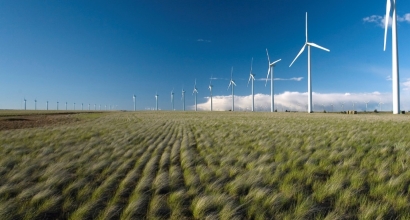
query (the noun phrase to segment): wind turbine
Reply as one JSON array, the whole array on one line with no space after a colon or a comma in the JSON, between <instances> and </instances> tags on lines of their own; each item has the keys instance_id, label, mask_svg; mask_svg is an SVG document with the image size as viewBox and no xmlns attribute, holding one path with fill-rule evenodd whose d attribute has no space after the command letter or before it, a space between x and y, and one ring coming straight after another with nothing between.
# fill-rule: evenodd
<instances>
[{"instance_id":1,"label":"wind turbine","mask_svg":"<svg viewBox=\"0 0 410 220\"><path fill-rule=\"evenodd\" d=\"M88 109L90 112L90 102L88 105Z\"/></svg>"},{"instance_id":2,"label":"wind turbine","mask_svg":"<svg viewBox=\"0 0 410 220\"><path fill-rule=\"evenodd\" d=\"M94 109L96 112L96 104L94 104Z\"/></svg>"},{"instance_id":3,"label":"wind turbine","mask_svg":"<svg viewBox=\"0 0 410 220\"><path fill-rule=\"evenodd\" d=\"M196 86L196 80L195 78L195 83L194 87L193 94L195 94L195 111L197 111L197 96L198 92Z\"/></svg>"},{"instance_id":4,"label":"wind turbine","mask_svg":"<svg viewBox=\"0 0 410 220\"><path fill-rule=\"evenodd\" d=\"M358 102L352 102L353 104L353 109L355 112L355 104Z\"/></svg>"},{"instance_id":5,"label":"wind turbine","mask_svg":"<svg viewBox=\"0 0 410 220\"><path fill-rule=\"evenodd\" d=\"M67 101L65 104L65 108L67 111Z\"/></svg>"},{"instance_id":6,"label":"wind turbine","mask_svg":"<svg viewBox=\"0 0 410 220\"><path fill-rule=\"evenodd\" d=\"M251 63L250 74L248 82L248 85L246 86L249 86L249 81L253 80L252 81L252 109L251 109L253 113L254 109L254 86L255 74L252 73L253 57L252 58Z\"/></svg>"},{"instance_id":7,"label":"wind turbine","mask_svg":"<svg viewBox=\"0 0 410 220\"><path fill-rule=\"evenodd\" d=\"M366 113L367 111L369 101L367 101L366 103L365 101L366 107Z\"/></svg>"},{"instance_id":8,"label":"wind turbine","mask_svg":"<svg viewBox=\"0 0 410 220\"><path fill-rule=\"evenodd\" d=\"M392 12L392 79L393 99L393 114L399 114L400 112L400 104L399 81L399 69L398 48L397 25L396 2L396 0L387 0L386 10L385 25L384 48L384 52L386 49L387 33L388 25L390 17L390 12Z\"/></svg>"},{"instance_id":9,"label":"wind turbine","mask_svg":"<svg viewBox=\"0 0 410 220\"><path fill-rule=\"evenodd\" d=\"M213 111L213 106L212 91L213 85L211 84L212 78L212 74L211 76L210 83L208 87L208 88L210 91L211 106L210 110Z\"/></svg>"},{"instance_id":10,"label":"wind turbine","mask_svg":"<svg viewBox=\"0 0 410 220\"><path fill-rule=\"evenodd\" d=\"M76 105L75 101L73 105L73 110L75 110L75 103Z\"/></svg>"},{"instance_id":11,"label":"wind turbine","mask_svg":"<svg viewBox=\"0 0 410 220\"><path fill-rule=\"evenodd\" d=\"M344 101L341 105L342 109L343 112L344 110L344 103L345 105Z\"/></svg>"},{"instance_id":12,"label":"wind turbine","mask_svg":"<svg viewBox=\"0 0 410 220\"><path fill-rule=\"evenodd\" d=\"M37 105L37 100L35 98L34 102L35 100L35 110L37 110L36 103Z\"/></svg>"},{"instance_id":13,"label":"wind turbine","mask_svg":"<svg viewBox=\"0 0 410 220\"><path fill-rule=\"evenodd\" d=\"M296 60L303 52L306 46L308 46L308 113L312 113L312 97L311 78L311 66L310 51L310 47L312 46L328 52L330 52L331 51L314 43L312 43L308 42L308 34L307 15L307 11L306 13L306 41L304 45L301 50L293 61L290 65L290 68Z\"/></svg>"},{"instance_id":14,"label":"wind turbine","mask_svg":"<svg viewBox=\"0 0 410 220\"><path fill-rule=\"evenodd\" d=\"M172 110L173 112L175 110L174 105L174 94L173 90L174 92L174 88L171 92L171 96Z\"/></svg>"},{"instance_id":15,"label":"wind turbine","mask_svg":"<svg viewBox=\"0 0 410 220\"><path fill-rule=\"evenodd\" d=\"M101 112L101 104L99 104L99 109Z\"/></svg>"},{"instance_id":16,"label":"wind turbine","mask_svg":"<svg viewBox=\"0 0 410 220\"><path fill-rule=\"evenodd\" d=\"M274 98L273 81L273 68L277 62L278 64L278 62L282 60L280 59L271 63L270 60L268 52L268 50L266 49L268 61L268 72L265 85L265 88L267 83L269 75L271 75L271 112L275 111L274 110Z\"/></svg>"},{"instance_id":17,"label":"wind turbine","mask_svg":"<svg viewBox=\"0 0 410 220\"><path fill-rule=\"evenodd\" d=\"M232 111L234 111L234 86L236 86L236 85L233 79L232 80L233 66L231 69L231 77L230 82L228 86L228 90L231 85L232 85Z\"/></svg>"},{"instance_id":18,"label":"wind turbine","mask_svg":"<svg viewBox=\"0 0 410 220\"><path fill-rule=\"evenodd\" d=\"M158 111L158 99L159 95L157 94L155 95L156 101L156 111Z\"/></svg>"},{"instance_id":19,"label":"wind turbine","mask_svg":"<svg viewBox=\"0 0 410 220\"><path fill-rule=\"evenodd\" d=\"M46 110L48 110L48 101L46 101Z\"/></svg>"},{"instance_id":20,"label":"wind turbine","mask_svg":"<svg viewBox=\"0 0 410 220\"><path fill-rule=\"evenodd\" d=\"M134 93L133 96L133 101L134 107L134 111L136 111L136 97Z\"/></svg>"},{"instance_id":21,"label":"wind turbine","mask_svg":"<svg viewBox=\"0 0 410 220\"><path fill-rule=\"evenodd\" d=\"M27 101L24 97L24 110L26 110L26 101Z\"/></svg>"},{"instance_id":22,"label":"wind turbine","mask_svg":"<svg viewBox=\"0 0 410 220\"><path fill-rule=\"evenodd\" d=\"M59 102L57 100L57 110L59 110Z\"/></svg>"},{"instance_id":23,"label":"wind turbine","mask_svg":"<svg viewBox=\"0 0 410 220\"><path fill-rule=\"evenodd\" d=\"M183 88L182 90L182 95L181 99L183 100L183 111L185 111L185 92Z\"/></svg>"},{"instance_id":24,"label":"wind turbine","mask_svg":"<svg viewBox=\"0 0 410 220\"><path fill-rule=\"evenodd\" d=\"M83 111L84 110L83 107L83 103L81 103L81 110Z\"/></svg>"}]
</instances>

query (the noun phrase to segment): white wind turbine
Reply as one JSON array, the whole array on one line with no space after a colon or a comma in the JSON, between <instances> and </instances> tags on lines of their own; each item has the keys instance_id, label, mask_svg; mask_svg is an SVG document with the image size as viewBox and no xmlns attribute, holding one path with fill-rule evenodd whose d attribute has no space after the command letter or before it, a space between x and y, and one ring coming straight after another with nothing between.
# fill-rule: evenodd
<instances>
[{"instance_id":1,"label":"white wind turbine","mask_svg":"<svg viewBox=\"0 0 410 220\"><path fill-rule=\"evenodd\" d=\"M67 101L65 104L65 108L67 111Z\"/></svg>"},{"instance_id":2,"label":"white wind turbine","mask_svg":"<svg viewBox=\"0 0 410 220\"><path fill-rule=\"evenodd\" d=\"M156 101L156 111L158 111L158 99L159 95L157 94L155 95Z\"/></svg>"},{"instance_id":3,"label":"white wind turbine","mask_svg":"<svg viewBox=\"0 0 410 220\"><path fill-rule=\"evenodd\" d=\"M27 101L24 97L24 110L26 110L26 101Z\"/></svg>"},{"instance_id":4,"label":"white wind turbine","mask_svg":"<svg viewBox=\"0 0 410 220\"><path fill-rule=\"evenodd\" d=\"M81 110L83 111L84 110L83 107L83 103L81 103Z\"/></svg>"},{"instance_id":5,"label":"white wind turbine","mask_svg":"<svg viewBox=\"0 0 410 220\"><path fill-rule=\"evenodd\" d=\"M267 83L269 75L271 75L271 112L275 111L274 110L274 96L273 79L273 68L277 62L278 64L278 62L282 60L280 59L271 63L270 60L267 48L266 50L268 59L268 72L265 85L265 88Z\"/></svg>"},{"instance_id":6,"label":"white wind turbine","mask_svg":"<svg viewBox=\"0 0 410 220\"><path fill-rule=\"evenodd\" d=\"M136 97L134 93L133 96L133 101L134 107L134 111L136 111Z\"/></svg>"},{"instance_id":7,"label":"white wind turbine","mask_svg":"<svg viewBox=\"0 0 410 220\"><path fill-rule=\"evenodd\" d=\"M367 101L366 103L365 101L366 107L366 113L367 111L369 101Z\"/></svg>"},{"instance_id":8,"label":"white wind turbine","mask_svg":"<svg viewBox=\"0 0 410 220\"><path fill-rule=\"evenodd\" d=\"M99 109L101 112L101 104L99 104Z\"/></svg>"},{"instance_id":9,"label":"white wind turbine","mask_svg":"<svg viewBox=\"0 0 410 220\"><path fill-rule=\"evenodd\" d=\"M213 85L211 84L212 78L212 74L211 76L210 83L208 87L208 88L210 91L210 100L211 102L210 105L211 103L210 110L213 111L213 106L212 91Z\"/></svg>"},{"instance_id":10,"label":"white wind turbine","mask_svg":"<svg viewBox=\"0 0 410 220\"><path fill-rule=\"evenodd\" d=\"M90 112L90 102L88 105L88 109Z\"/></svg>"},{"instance_id":11,"label":"white wind turbine","mask_svg":"<svg viewBox=\"0 0 410 220\"><path fill-rule=\"evenodd\" d=\"M387 0L386 10L385 23L384 49L384 51L386 50L387 32L389 22L390 18L390 12L392 12L392 73L393 105L393 114L400 114L400 103L399 80L399 70L398 47L397 24L396 1L397 0Z\"/></svg>"},{"instance_id":12,"label":"white wind turbine","mask_svg":"<svg viewBox=\"0 0 410 220\"><path fill-rule=\"evenodd\" d=\"M46 101L46 110L48 110L48 101Z\"/></svg>"},{"instance_id":13,"label":"white wind turbine","mask_svg":"<svg viewBox=\"0 0 410 220\"><path fill-rule=\"evenodd\" d=\"M293 61L290 65L290 68L296 60L303 52L306 46L308 46L308 113L312 113L312 97L311 78L311 66L310 51L310 47L312 46L328 52L330 52L330 50L313 43L308 42L308 33L307 16L307 12L306 15L306 41L304 45L301 50Z\"/></svg>"},{"instance_id":14,"label":"white wind turbine","mask_svg":"<svg viewBox=\"0 0 410 220\"><path fill-rule=\"evenodd\" d=\"M183 102L183 111L185 111L185 92L183 88L182 90L182 97L181 98Z\"/></svg>"},{"instance_id":15,"label":"white wind turbine","mask_svg":"<svg viewBox=\"0 0 410 220\"><path fill-rule=\"evenodd\" d=\"M76 105L75 101L73 105L73 110L75 110L75 103Z\"/></svg>"},{"instance_id":16,"label":"white wind turbine","mask_svg":"<svg viewBox=\"0 0 410 220\"><path fill-rule=\"evenodd\" d=\"M94 109L96 112L96 104L94 104Z\"/></svg>"},{"instance_id":17,"label":"white wind turbine","mask_svg":"<svg viewBox=\"0 0 410 220\"><path fill-rule=\"evenodd\" d=\"M34 102L35 100L35 110L37 110L37 100L35 98Z\"/></svg>"},{"instance_id":18,"label":"white wind turbine","mask_svg":"<svg viewBox=\"0 0 410 220\"><path fill-rule=\"evenodd\" d=\"M252 80L252 86L251 84L252 88L252 107L251 109L253 113L254 109L254 86L255 74L252 73L253 57L252 58L251 63L250 74L248 82L248 83L247 87L248 86L250 81Z\"/></svg>"},{"instance_id":19,"label":"white wind turbine","mask_svg":"<svg viewBox=\"0 0 410 220\"><path fill-rule=\"evenodd\" d=\"M173 112L175 110L174 105L174 94L173 90L174 92L174 88L171 92L171 96L172 110Z\"/></svg>"},{"instance_id":20,"label":"white wind turbine","mask_svg":"<svg viewBox=\"0 0 410 220\"><path fill-rule=\"evenodd\" d=\"M233 79L232 80L233 68L232 66L231 71L231 77L230 82L228 86L228 90L229 88L232 84L232 111L234 111L234 86L236 86L236 85Z\"/></svg>"},{"instance_id":21,"label":"white wind turbine","mask_svg":"<svg viewBox=\"0 0 410 220\"><path fill-rule=\"evenodd\" d=\"M195 94L195 111L197 111L197 96L198 92L196 86L196 80L195 78L195 83L194 87L193 94Z\"/></svg>"}]
</instances>

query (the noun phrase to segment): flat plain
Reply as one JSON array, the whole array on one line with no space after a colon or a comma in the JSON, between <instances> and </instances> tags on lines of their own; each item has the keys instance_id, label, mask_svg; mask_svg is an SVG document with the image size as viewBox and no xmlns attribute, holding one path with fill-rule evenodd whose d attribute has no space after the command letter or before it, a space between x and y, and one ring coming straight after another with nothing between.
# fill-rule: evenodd
<instances>
[{"instance_id":1,"label":"flat plain","mask_svg":"<svg viewBox=\"0 0 410 220\"><path fill-rule=\"evenodd\" d=\"M347 115L332 113L262 113L240 112L147 112L84 113L67 115L52 123L39 123L32 126L6 127L0 131L0 219L334 219L410 219L410 115L372 114ZM23 115L19 112L0 112L0 123L18 122L22 117L30 121L33 114L44 116L44 112Z\"/></svg>"}]
</instances>

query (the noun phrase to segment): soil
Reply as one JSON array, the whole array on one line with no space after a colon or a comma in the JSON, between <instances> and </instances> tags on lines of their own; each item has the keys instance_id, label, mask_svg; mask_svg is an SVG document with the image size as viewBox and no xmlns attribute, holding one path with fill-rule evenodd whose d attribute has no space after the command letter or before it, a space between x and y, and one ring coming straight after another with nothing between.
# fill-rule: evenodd
<instances>
[{"instance_id":1,"label":"soil","mask_svg":"<svg viewBox=\"0 0 410 220\"><path fill-rule=\"evenodd\" d=\"M65 124L75 122L81 120L73 114L56 114L52 115L35 115L13 116L8 116L0 117L0 131L3 130L19 129L28 128L42 127L46 126L55 125Z\"/></svg>"}]
</instances>

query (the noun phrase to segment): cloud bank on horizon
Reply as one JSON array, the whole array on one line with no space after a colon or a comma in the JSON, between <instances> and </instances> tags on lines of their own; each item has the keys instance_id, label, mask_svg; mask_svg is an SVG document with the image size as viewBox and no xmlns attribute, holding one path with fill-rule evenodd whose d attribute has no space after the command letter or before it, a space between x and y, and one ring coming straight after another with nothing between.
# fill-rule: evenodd
<instances>
[{"instance_id":1,"label":"cloud bank on horizon","mask_svg":"<svg viewBox=\"0 0 410 220\"><path fill-rule=\"evenodd\" d=\"M317 93L313 92L313 111L323 111L324 109L327 111L334 111L351 110L364 111L366 108L366 102L368 102L368 111L372 111L376 109L380 111L380 104L383 111L388 111L392 109L392 93L380 93L376 91L371 93ZM307 97L308 93L292 92L286 91L285 93L274 95L275 109L280 112L286 110L291 111L307 111ZM232 104L232 95L226 96L213 96L213 109L216 111L226 111L231 110ZM264 94L255 94L255 111L270 111L270 95ZM247 96L235 96L235 111L251 111L252 95ZM408 111L410 107L410 99L409 95L401 96L401 109ZM198 104L198 110L206 111L210 111L210 97L204 97L208 100L204 103ZM403 91L410 91L410 78L403 85ZM194 106L190 106L190 109L194 109ZM355 103L355 106L353 110L353 103Z\"/></svg>"}]
</instances>

